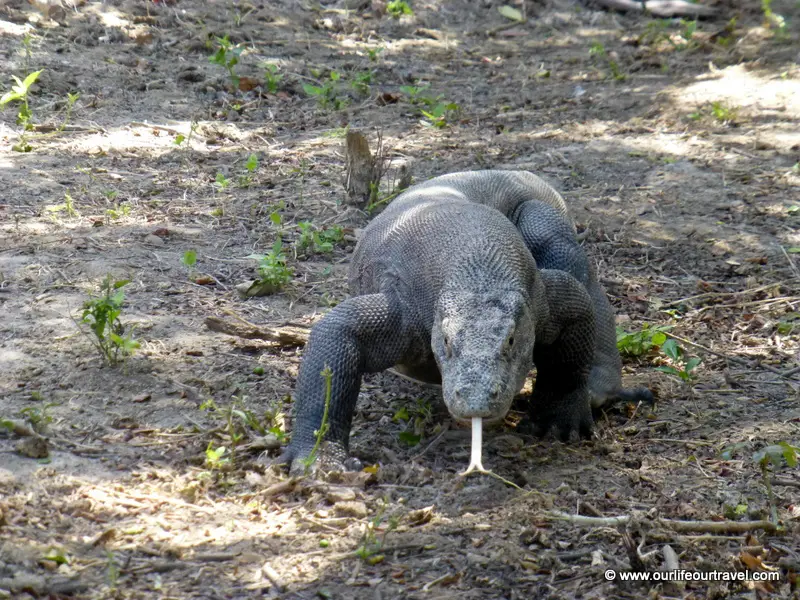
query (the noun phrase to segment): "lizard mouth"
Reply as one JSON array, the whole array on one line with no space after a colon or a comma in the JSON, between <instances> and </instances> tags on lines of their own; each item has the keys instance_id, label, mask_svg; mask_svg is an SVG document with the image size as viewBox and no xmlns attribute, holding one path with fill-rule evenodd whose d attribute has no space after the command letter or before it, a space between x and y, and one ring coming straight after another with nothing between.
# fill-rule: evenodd
<instances>
[{"instance_id":1,"label":"lizard mouth","mask_svg":"<svg viewBox=\"0 0 800 600\"><path fill-rule=\"evenodd\" d=\"M505 415L502 416L484 417L483 416L482 421L484 425L491 426L499 424L503 422L505 418ZM457 417L451 415L454 421L460 425L467 427L471 427L473 422L473 418L469 417Z\"/></svg>"}]
</instances>

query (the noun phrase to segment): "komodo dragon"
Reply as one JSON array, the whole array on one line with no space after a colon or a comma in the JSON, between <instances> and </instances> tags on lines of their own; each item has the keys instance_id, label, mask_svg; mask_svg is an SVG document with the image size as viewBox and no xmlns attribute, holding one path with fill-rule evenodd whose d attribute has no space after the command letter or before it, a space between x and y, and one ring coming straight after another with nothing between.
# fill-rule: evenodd
<instances>
[{"instance_id":1,"label":"komodo dragon","mask_svg":"<svg viewBox=\"0 0 800 600\"><path fill-rule=\"evenodd\" d=\"M298 471L313 450L325 409L326 385L321 371L327 366L332 371L331 394L321 459L325 469L340 469L347 464L351 423L363 375L395 367L400 373L425 381L441 381L445 404L454 419L502 419L535 362L538 374L530 405L530 414L540 433L555 428L562 438L590 435L593 424L590 402L590 376L605 364L598 348L595 315L602 291L578 243L561 197L530 173L487 171L445 175L406 190L368 225L356 247L350 269L349 285L352 297L332 309L313 327L297 380L292 439L279 461ZM619 390L619 365L616 361L595 387L606 396L637 393ZM604 296L604 320L612 314ZM551 268L537 268L536 255Z\"/></svg>"},{"instance_id":2,"label":"komodo dragon","mask_svg":"<svg viewBox=\"0 0 800 600\"><path fill-rule=\"evenodd\" d=\"M616 343L616 331L614 315L606 293L598 281L594 266L577 242L576 230L562 196L543 180L529 171L465 171L441 176L414 186L406 193L420 193L424 190L446 186L457 190L468 200L489 206L500 211L517 227L540 269L558 269L568 271L586 288L593 302L595 314L595 353L589 380L590 403L593 408L599 408L614 400L653 401L652 394L646 388L622 389L621 372L622 363Z\"/></svg>"}]
</instances>

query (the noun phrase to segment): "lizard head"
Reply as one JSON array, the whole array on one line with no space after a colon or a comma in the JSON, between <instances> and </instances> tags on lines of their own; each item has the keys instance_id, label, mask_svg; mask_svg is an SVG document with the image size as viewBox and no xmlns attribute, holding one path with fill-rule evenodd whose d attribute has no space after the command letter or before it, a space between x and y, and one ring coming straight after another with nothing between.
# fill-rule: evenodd
<instances>
[{"instance_id":1,"label":"lizard head","mask_svg":"<svg viewBox=\"0 0 800 600\"><path fill-rule=\"evenodd\" d=\"M444 291L439 298L432 330L432 348L442 376L442 387L445 404L453 417L464 420L479 417L491 420L504 418L515 395L524 384L525 378L532 367L535 336L534 315L528 295L515 290L496 289L476 292L456 292Z\"/></svg>"}]
</instances>

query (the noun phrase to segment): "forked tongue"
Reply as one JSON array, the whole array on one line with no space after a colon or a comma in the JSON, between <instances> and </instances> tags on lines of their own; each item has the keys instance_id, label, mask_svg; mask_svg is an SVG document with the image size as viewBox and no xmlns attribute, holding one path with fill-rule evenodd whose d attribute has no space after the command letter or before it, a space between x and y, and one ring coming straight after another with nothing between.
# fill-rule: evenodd
<instances>
[{"instance_id":1,"label":"forked tongue","mask_svg":"<svg viewBox=\"0 0 800 600\"><path fill-rule=\"evenodd\" d=\"M472 417L472 433L471 456L469 465L465 472L461 475L466 475L476 470L483 472L485 470L482 464L482 417Z\"/></svg>"}]
</instances>

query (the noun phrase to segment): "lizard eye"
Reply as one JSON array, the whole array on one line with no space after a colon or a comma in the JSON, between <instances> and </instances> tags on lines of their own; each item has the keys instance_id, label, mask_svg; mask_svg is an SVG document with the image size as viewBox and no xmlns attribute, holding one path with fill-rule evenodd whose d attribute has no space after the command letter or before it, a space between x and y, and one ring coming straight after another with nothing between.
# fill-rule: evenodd
<instances>
[{"instance_id":1,"label":"lizard eye","mask_svg":"<svg viewBox=\"0 0 800 600\"><path fill-rule=\"evenodd\" d=\"M504 350L509 353L513 347L514 343L514 333L512 332L507 338L505 344Z\"/></svg>"}]
</instances>

